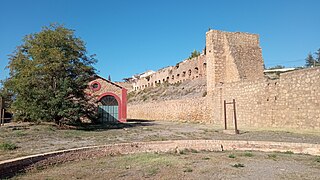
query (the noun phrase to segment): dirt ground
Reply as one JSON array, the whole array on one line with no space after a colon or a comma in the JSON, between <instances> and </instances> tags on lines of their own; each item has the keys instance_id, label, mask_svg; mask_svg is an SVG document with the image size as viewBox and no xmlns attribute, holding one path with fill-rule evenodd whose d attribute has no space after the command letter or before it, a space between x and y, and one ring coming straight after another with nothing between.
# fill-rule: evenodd
<instances>
[{"instance_id":1,"label":"dirt ground","mask_svg":"<svg viewBox=\"0 0 320 180\"><path fill-rule=\"evenodd\" d=\"M84 127L79 130L73 130L69 129L65 130L59 129L53 124L45 124L37 125L26 123L13 123L7 124L3 127L0 127L0 157L0 161L22 156L53 151L86 146L110 144L127 142L148 141L178 140L187 139L210 139L233 140L273 141L312 143L320 144L320 132L314 132L306 133L298 132L280 131L258 130L241 130L241 134L237 135L230 135L222 133L222 129L205 124L184 123L180 122L158 121L130 120L128 123L116 125L96 126L92 126ZM7 143L15 144L17 148L13 150L4 150L1 146Z\"/></svg>"},{"instance_id":2,"label":"dirt ground","mask_svg":"<svg viewBox=\"0 0 320 180\"><path fill-rule=\"evenodd\" d=\"M166 153L162 154L152 153L145 153L129 155L113 156L76 162L71 162L54 166L43 170L34 170L16 177L13 179L107 179L198 179L319 179L320 175L320 157L293 154L289 152L285 153L279 153L245 152L234 151L214 152L198 152L193 149L181 151L178 153Z\"/></svg>"}]
</instances>

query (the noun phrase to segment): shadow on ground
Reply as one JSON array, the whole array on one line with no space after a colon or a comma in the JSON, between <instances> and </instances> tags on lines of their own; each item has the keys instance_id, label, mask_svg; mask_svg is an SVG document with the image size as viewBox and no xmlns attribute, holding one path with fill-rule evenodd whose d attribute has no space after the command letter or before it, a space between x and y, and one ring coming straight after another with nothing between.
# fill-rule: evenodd
<instances>
[{"instance_id":1,"label":"shadow on ground","mask_svg":"<svg viewBox=\"0 0 320 180\"><path fill-rule=\"evenodd\" d=\"M157 123L154 123L154 120L133 119L132 119L128 119L126 123L116 122L118 123L110 123L92 124L84 124L76 128L79 130L90 131L102 131L112 129L119 129L132 128L142 126L153 126Z\"/></svg>"}]
</instances>

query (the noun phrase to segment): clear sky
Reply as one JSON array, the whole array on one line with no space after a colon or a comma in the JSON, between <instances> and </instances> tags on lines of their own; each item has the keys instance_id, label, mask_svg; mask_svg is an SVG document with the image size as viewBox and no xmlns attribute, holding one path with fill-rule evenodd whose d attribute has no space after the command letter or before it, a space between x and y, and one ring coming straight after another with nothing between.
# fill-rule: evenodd
<instances>
[{"instance_id":1,"label":"clear sky","mask_svg":"<svg viewBox=\"0 0 320 180\"><path fill-rule=\"evenodd\" d=\"M39 32L42 27L54 22L63 24L68 28L74 29L77 36L81 37L87 44L88 54L96 54L98 62L95 66L101 76L107 77L111 75L112 80L119 81L126 77L130 77L134 74L143 72L150 69L154 70L174 64L187 58L194 49L201 51L205 45L205 33L209 28L227 31L239 31L259 34L264 61L267 67L279 64L288 67L305 65L304 59L309 52L315 52L320 46L320 15L319 10L320 0L204 0L65 0L0 0L0 80L8 76L8 70L4 69L8 62L8 55L14 51L15 47L21 44L24 36L31 33Z\"/></svg>"}]
</instances>

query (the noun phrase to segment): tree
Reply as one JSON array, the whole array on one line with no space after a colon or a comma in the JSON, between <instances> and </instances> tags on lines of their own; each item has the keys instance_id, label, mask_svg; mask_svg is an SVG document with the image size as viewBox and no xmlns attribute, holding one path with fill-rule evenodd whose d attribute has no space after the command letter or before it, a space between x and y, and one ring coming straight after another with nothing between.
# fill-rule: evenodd
<instances>
[{"instance_id":1,"label":"tree","mask_svg":"<svg viewBox=\"0 0 320 180\"><path fill-rule=\"evenodd\" d=\"M193 59L191 58L198 57L200 54L200 52L196 50L194 50L188 58L189 59Z\"/></svg>"},{"instance_id":2,"label":"tree","mask_svg":"<svg viewBox=\"0 0 320 180\"><path fill-rule=\"evenodd\" d=\"M316 66L320 66L320 47L317 51L316 53L315 51L316 56L316 60L315 58L316 61L316 65L315 63Z\"/></svg>"},{"instance_id":3,"label":"tree","mask_svg":"<svg viewBox=\"0 0 320 180\"><path fill-rule=\"evenodd\" d=\"M65 28L63 25L53 24L43 28L41 32L25 36L22 45L18 46L12 55L10 55L8 67L10 71L10 77L4 84L7 90L14 94L13 102L11 106L15 119L29 121L54 121L57 125L65 122L76 121L85 116L89 117L93 114L92 109L88 103L88 98L84 91L87 87L89 79L95 74L95 70L92 65L96 62L93 55L87 56L85 44L81 39L76 37L73 30Z\"/></svg>"},{"instance_id":4,"label":"tree","mask_svg":"<svg viewBox=\"0 0 320 180\"><path fill-rule=\"evenodd\" d=\"M111 77L112 76L108 75L108 80L111 81Z\"/></svg>"},{"instance_id":5,"label":"tree","mask_svg":"<svg viewBox=\"0 0 320 180\"><path fill-rule=\"evenodd\" d=\"M310 52L305 60L306 62L305 66L307 67L311 67L315 66L316 62L316 61Z\"/></svg>"}]
</instances>

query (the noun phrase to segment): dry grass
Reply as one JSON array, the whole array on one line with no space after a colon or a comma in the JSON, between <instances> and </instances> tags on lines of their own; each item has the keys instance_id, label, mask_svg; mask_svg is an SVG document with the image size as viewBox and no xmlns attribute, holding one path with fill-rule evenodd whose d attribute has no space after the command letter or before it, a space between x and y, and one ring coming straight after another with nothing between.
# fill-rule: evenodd
<instances>
[{"instance_id":1,"label":"dry grass","mask_svg":"<svg viewBox=\"0 0 320 180\"><path fill-rule=\"evenodd\" d=\"M238 177L245 179L261 179L261 177L267 177L270 179L301 179L316 179L319 177L320 165L314 160L315 156L299 155L294 154L290 156L282 153L273 153L277 155L277 161L272 160L268 157L270 153L254 152L256 158L249 158L242 156L243 152L234 151L231 153L238 157L230 160L227 155L231 152L204 152L194 153L187 150L184 154L174 153L144 153L128 155L112 156L63 164L41 170L36 169L26 174L22 174L16 178L21 179L62 179L66 178L73 179L232 179Z\"/></svg>"}]
</instances>

